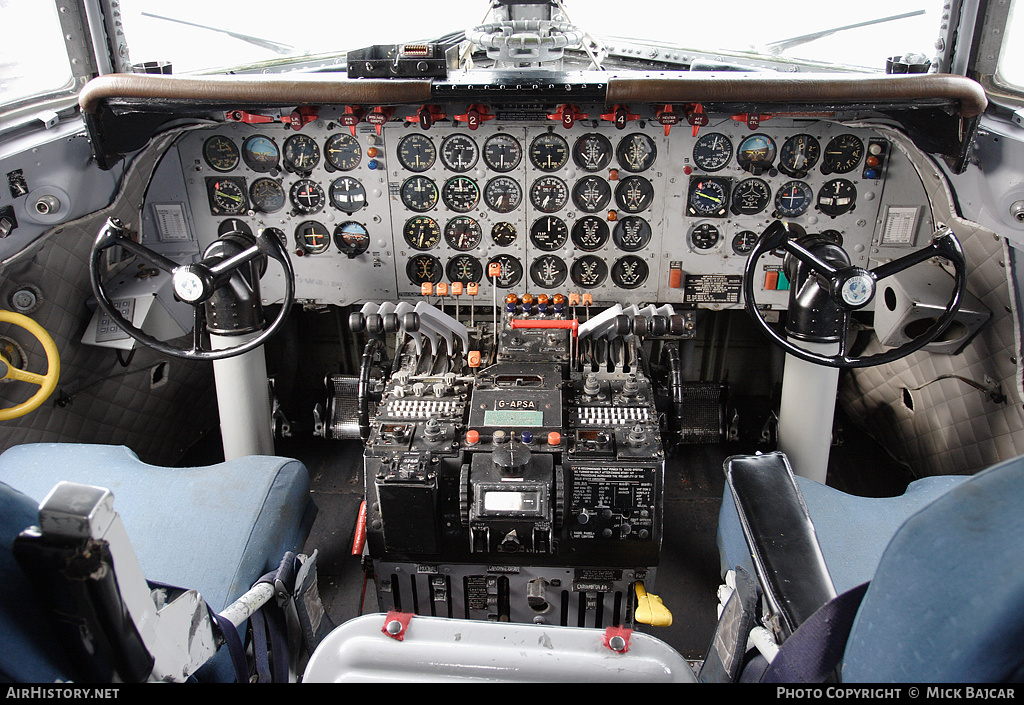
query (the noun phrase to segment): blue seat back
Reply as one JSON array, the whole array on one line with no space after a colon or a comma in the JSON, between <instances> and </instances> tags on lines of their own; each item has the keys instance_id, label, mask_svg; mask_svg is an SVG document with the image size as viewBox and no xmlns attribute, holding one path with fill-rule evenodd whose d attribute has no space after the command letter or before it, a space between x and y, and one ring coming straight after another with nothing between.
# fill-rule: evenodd
<instances>
[{"instance_id":1,"label":"blue seat back","mask_svg":"<svg viewBox=\"0 0 1024 705\"><path fill-rule=\"evenodd\" d=\"M1024 458L1016 458L992 467L953 488L906 521L887 546L854 622L844 657L843 680L847 682L1000 682L1024 678Z\"/></svg>"}]
</instances>

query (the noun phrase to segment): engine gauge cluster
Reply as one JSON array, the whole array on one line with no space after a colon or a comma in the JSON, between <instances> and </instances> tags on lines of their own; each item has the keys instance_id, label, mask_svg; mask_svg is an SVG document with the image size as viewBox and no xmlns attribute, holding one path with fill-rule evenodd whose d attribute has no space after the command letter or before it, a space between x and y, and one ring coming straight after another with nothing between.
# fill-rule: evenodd
<instances>
[{"instance_id":1,"label":"engine gauge cluster","mask_svg":"<svg viewBox=\"0 0 1024 705\"><path fill-rule=\"evenodd\" d=\"M886 201L882 190L886 169L879 159L893 156L884 137L869 128L846 126L815 118L775 116L751 129L731 115L714 116L694 134L688 126L667 129L650 115L618 125L596 119L580 120L570 127L540 118L495 119L471 128L443 119L424 131L414 119L416 105L402 108L384 125L343 126L343 106L324 107L317 121L297 130L274 124L231 124L188 132L179 139L180 164L199 241L209 239L227 223L251 233L271 227L294 256L299 299L337 303L421 295L424 283L477 283L486 297L492 285L519 293L591 292L595 301L631 303L660 302L737 306L735 281L764 229L775 219L792 220L809 233L830 233L866 253ZM786 305L782 294L764 299L772 305ZM723 281L726 298L708 292ZM597 116L601 108L581 110Z\"/></svg>"}]
</instances>

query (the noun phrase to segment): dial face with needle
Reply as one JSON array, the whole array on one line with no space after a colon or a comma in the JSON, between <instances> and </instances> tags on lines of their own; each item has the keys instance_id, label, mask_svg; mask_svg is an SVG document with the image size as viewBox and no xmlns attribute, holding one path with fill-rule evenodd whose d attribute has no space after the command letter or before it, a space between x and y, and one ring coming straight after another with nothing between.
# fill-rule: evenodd
<instances>
[{"instance_id":1,"label":"dial face with needle","mask_svg":"<svg viewBox=\"0 0 1024 705\"><path fill-rule=\"evenodd\" d=\"M211 178L206 181L212 215L236 215L245 212L247 207L246 191L244 181L240 179L230 178Z\"/></svg>"},{"instance_id":2,"label":"dial face with needle","mask_svg":"<svg viewBox=\"0 0 1024 705\"><path fill-rule=\"evenodd\" d=\"M449 246L457 250L465 251L475 249L480 243L482 239L482 229L477 221L467 216L459 216L450 220L445 227L445 239Z\"/></svg>"},{"instance_id":3,"label":"dial face with needle","mask_svg":"<svg viewBox=\"0 0 1024 705\"><path fill-rule=\"evenodd\" d=\"M494 171L503 173L511 171L519 165L523 155L522 147L516 138L509 134L499 133L490 137L485 141L483 149L483 159L487 166Z\"/></svg>"},{"instance_id":4,"label":"dial face with needle","mask_svg":"<svg viewBox=\"0 0 1024 705\"><path fill-rule=\"evenodd\" d=\"M432 255L424 254L420 254L409 259L407 263L407 275L412 283L418 286L426 282L435 283L441 280L444 273L442 264L438 258Z\"/></svg>"},{"instance_id":5,"label":"dial face with needle","mask_svg":"<svg viewBox=\"0 0 1024 705\"><path fill-rule=\"evenodd\" d=\"M821 168L822 174L839 173L847 173L855 169L861 160L864 152L863 142L854 134L843 134L832 139L825 148Z\"/></svg>"},{"instance_id":6,"label":"dial face with needle","mask_svg":"<svg viewBox=\"0 0 1024 705\"><path fill-rule=\"evenodd\" d=\"M798 134L787 139L779 153L779 170L792 177L801 178L807 174L817 163L821 155L820 145L816 138L809 134Z\"/></svg>"},{"instance_id":7,"label":"dial face with needle","mask_svg":"<svg viewBox=\"0 0 1024 705\"><path fill-rule=\"evenodd\" d=\"M629 213L638 213L648 209L654 202L654 188L650 181L641 176L633 175L621 180L615 190L615 200L620 209Z\"/></svg>"},{"instance_id":8,"label":"dial face with needle","mask_svg":"<svg viewBox=\"0 0 1024 705\"><path fill-rule=\"evenodd\" d=\"M613 152L611 142L604 136L599 133L589 133L578 138L573 147L572 154L574 163L583 170L590 172L594 172L604 169L610 164Z\"/></svg>"},{"instance_id":9,"label":"dial face with needle","mask_svg":"<svg viewBox=\"0 0 1024 705\"><path fill-rule=\"evenodd\" d=\"M324 147L324 156L329 165L340 171L348 171L357 167L361 159L362 151L357 139L349 134L338 133L329 138Z\"/></svg>"},{"instance_id":10,"label":"dial face with needle","mask_svg":"<svg viewBox=\"0 0 1024 705\"><path fill-rule=\"evenodd\" d=\"M285 142L283 150L283 160L287 169L293 172L307 174L319 163L321 156L320 148L314 139L304 134L290 136Z\"/></svg>"},{"instance_id":11,"label":"dial face with needle","mask_svg":"<svg viewBox=\"0 0 1024 705\"><path fill-rule=\"evenodd\" d=\"M564 167L569 158L569 146L565 139L553 132L549 132L536 137L531 144L529 152L530 160L537 169L547 172L552 172Z\"/></svg>"},{"instance_id":12,"label":"dial face with needle","mask_svg":"<svg viewBox=\"0 0 1024 705\"><path fill-rule=\"evenodd\" d=\"M435 220L427 216L417 216L408 220L403 229L403 235L407 243L416 250L430 250L439 243L441 236L440 228Z\"/></svg>"},{"instance_id":13,"label":"dial face with needle","mask_svg":"<svg viewBox=\"0 0 1024 705\"><path fill-rule=\"evenodd\" d=\"M417 133L413 133L402 138L398 147L398 158L401 165L410 171L417 172L424 172L433 165L437 155L437 151L432 141L424 135Z\"/></svg>"},{"instance_id":14,"label":"dial face with needle","mask_svg":"<svg viewBox=\"0 0 1024 705\"><path fill-rule=\"evenodd\" d=\"M690 184L687 205L687 214L691 216L718 217L726 217L729 201L729 181L725 179L713 178L692 178Z\"/></svg>"},{"instance_id":15,"label":"dial face with needle","mask_svg":"<svg viewBox=\"0 0 1024 705\"><path fill-rule=\"evenodd\" d=\"M568 228L564 221L554 216L546 216L535 221L531 227L530 238L533 245L542 251L553 251L562 247L568 239Z\"/></svg>"}]
</instances>

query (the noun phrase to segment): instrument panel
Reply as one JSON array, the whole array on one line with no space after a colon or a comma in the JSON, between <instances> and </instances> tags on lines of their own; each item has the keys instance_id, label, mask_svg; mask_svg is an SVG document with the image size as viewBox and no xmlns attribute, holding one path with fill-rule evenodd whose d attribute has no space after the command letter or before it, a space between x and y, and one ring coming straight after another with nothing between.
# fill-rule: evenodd
<instances>
[{"instance_id":1,"label":"instrument panel","mask_svg":"<svg viewBox=\"0 0 1024 705\"><path fill-rule=\"evenodd\" d=\"M882 133L819 119L775 117L752 128L731 116L714 116L696 133L684 122L670 129L651 117L627 121L622 130L607 120L580 119L568 130L562 123L538 117L490 120L471 130L456 121L437 121L427 131L398 111L383 125L343 126L341 108L325 109L299 132L283 124L228 124L186 132L176 144L178 159L164 160L158 171L179 169L184 193L181 222L192 225L200 249L225 231L273 228L292 253L299 301L346 304L369 300L420 297L426 285L461 285L464 297L474 283L482 304L510 293L589 294L595 304L669 302L718 308L742 305L740 275L756 239L772 220L781 217L841 242L858 265L891 248L912 247L931 226L922 189L903 185L887 189L892 172L910 173L909 161ZM766 261L759 301L783 309L789 296L780 264ZM146 207L160 208L165 222L175 199L151 187ZM279 275L269 273L263 289L272 302L280 289ZM589 115L601 114L601 106L590 106Z\"/></svg>"}]
</instances>

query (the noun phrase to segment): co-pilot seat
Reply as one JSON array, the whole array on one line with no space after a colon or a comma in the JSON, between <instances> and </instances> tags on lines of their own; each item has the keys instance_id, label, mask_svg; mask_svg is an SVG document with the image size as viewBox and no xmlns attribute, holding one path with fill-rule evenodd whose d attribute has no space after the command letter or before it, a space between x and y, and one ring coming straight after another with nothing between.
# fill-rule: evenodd
<instances>
[{"instance_id":1,"label":"co-pilot seat","mask_svg":"<svg viewBox=\"0 0 1024 705\"><path fill-rule=\"evenodd\" d=\"M285 552L301 550L317 510L310 496L308 472L301 462L278 457L249 456L206 467L169 468L147 465L126 447L71 444L32 444L13 447L0 456L0 500L2 506L0 568L5 576L5 595L0 600L0 632L26 638L25 649L9 648L0 652L0 676L17 681L45 682L68 675L61 672L61 661L46 638L47 628L24 627L25 616L44 618L30 597L31 589L21 576L9 584L7 578L18 570L10 554L11 541L19 532L38 521L38 505L61 480L109 489L147 581L197 590L214 612L219 612L245 593L260 577L277 568ZM227 661L211 672L212 679L234 676ZM213 661L224 661L224 648Z\"/></svg>"},{"instance_id":2,"label":"co-pilot seat","mask_svg":"<svg viewBox=\"0 0 1024 705\"><path fill-rule=\"evenodd\" d=\"M1024 456L1004 462L976 475L926 478L912 483L902 497L860 498L794 475L783 453L728 458L725 464L727 483L720 519L718 538L723 569L757 577L758 591L772 608L778 630L787 636L764 681L821 670L806 645L837 649L843 682L985 682L1020 681L1024 676L1024 483ZM847 617L831 616L833 624L849 617L848 634L839 628L828 640L807 634L823 625L820 616L845 600ZM802 632L803 646L796 637L802 624L810 625Z\"/></svg>"}]
</instances>

